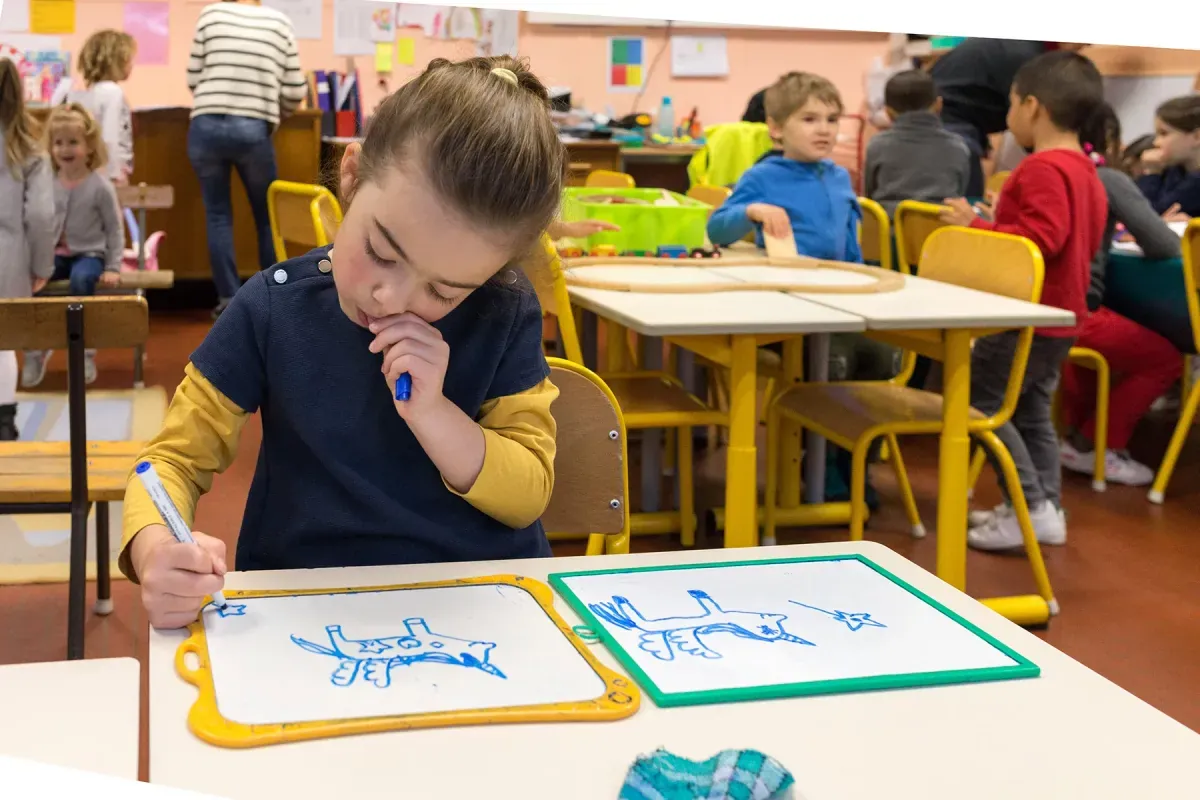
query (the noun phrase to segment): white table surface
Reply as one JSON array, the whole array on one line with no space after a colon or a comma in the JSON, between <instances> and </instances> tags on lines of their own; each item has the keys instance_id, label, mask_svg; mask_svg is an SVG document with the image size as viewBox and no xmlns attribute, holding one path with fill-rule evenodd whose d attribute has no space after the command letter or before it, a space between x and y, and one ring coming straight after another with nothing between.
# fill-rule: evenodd
<instances>
[{"instance_id":1,"label":"white table surface","mask_svg":"<svg viewBox=\"0 0 1200 800\"><path fill-rule=\"evenodd\" d=\"M621 722L482 726L377 734L238 750L207 746L188 731L185 718L197 692L176 675L172 659L184 633L150 631L150 781L247 800L275 797L327 799L332 796L479 797L530 800L613 800L635 756L662 747L683 756L702 760L725 748L757 748L779 759L797 778L797 796L806 800L1020 800L1196 798L1200 736L881 545L849 542L729 551L715 550L502 562L228 574L229 589L313 588L389 584L511 573L542 579L550 572L642 565L860 552L1014 648L1042 668L1038 679L658 710L644 694L639 712ZM573 625L580 621L559 598L556 609ZM619 670L607 651L596 645L597 657ZM1070 624L1070 608L1051 624Z\"/></svg>"},{"instance_id":2,"label":"white table surface","mask_svg":"<svg viewBox=\"0 0 1200 800\"><path fill-rule=\"evenodd\" d=\"M4 786L5 796L29 800L63 800L67 798L86 798L90 800L194 800L225 800L212 795L204 795L190 791L146 783L124 778L0 755L0 783Z\"/></svg>"},{"instance_id":3,"label":"white table surface","mask_svg":"<svg viewBox=\"0 0 1200 800\"><path fill-rule=\"evenodd\" d=\"M23 664L0 666L0 754L134 780L138 778L140 703L140 664L132 657Z\"/></svg>"}]
</instances>

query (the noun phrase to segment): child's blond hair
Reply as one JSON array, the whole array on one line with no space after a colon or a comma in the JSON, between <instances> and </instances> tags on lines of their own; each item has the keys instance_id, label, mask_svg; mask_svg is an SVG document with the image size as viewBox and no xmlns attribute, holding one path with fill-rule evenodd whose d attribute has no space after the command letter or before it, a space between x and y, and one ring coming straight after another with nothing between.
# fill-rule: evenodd
<instances>
[{"instance_id":1,"label":"child's blond hair","mask_svg":"<svg viewBox=\"0 0 1200 800\"><path fill-rule=\"evenodd\" d=\"M89 87L101 81L122 81L126 76L126 72L136 53L136 42L132 36L125 32L111 29L105 29L93 33L85 42L79 53L77 64L80 75Z\"/></svg>"},{"instance_id":2,"label":"child's blond hair","mask_svg":"<svg viewBox=\"0 0 1200 800\"><path fill-rule=\"evenodd\" d=\"M68 103L53 107L45 126L45 149L51 152L55 131L68 127L77 127L81 129L85 143L89 150L87 165L90 170L98 170L107 164L108 156L99 125L87 109L78 103ZM54 171L58 173L58 164L52 160Z\"/></svg>"},{"instance_id":3,"label":"child's blond hair","mask_svg":"<svg viewBox=\"0 0 1200 800\"><path fill-rule=\"evenodd\" d=\"M15 178L19 178L28 160L41 151L34 130L34 126L25 108L24 101L24 85L16 65L8 59L0 59L0 131L4 138L5 154L9 168Z\"/></svg>"},{"instance_id":4,"label":"child's blond hair","mask_svg":"<svg viewBox=\"0 0 1200 800\"><path fill-rule=\"evenodd\" d=\"M811 99L816 99L836 108L840 114L845 108L838 89L832 82L825 78L811 73L801 72L790 72L780 77L765 93L764 106L768 119L781 125Z\"/></svg>"}]
</instances>

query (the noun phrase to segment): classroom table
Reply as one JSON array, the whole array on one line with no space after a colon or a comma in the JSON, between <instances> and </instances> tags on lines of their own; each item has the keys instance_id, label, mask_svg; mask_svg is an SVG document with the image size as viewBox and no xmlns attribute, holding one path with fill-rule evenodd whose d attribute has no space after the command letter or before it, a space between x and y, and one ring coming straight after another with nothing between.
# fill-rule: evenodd
<instances>
[{"instance_id":1,"label":"classroom table","mask_svg":"<svg viewBox=\"0 0 1200 800\"><path fill-rule=\"evenodd\" d=\"M1106 266L1104 306L1165 337L1184 354L1196 354L1196 342L1189 313L1184 280L1182 259L1147 260L1136 245L1126 245L1110 251Z\"/></svg>"},{"instance_id":2,"label":"classroom table","mask_svg":"<svg viewBox=\"0 0 1200 800\"><path fill-rule=\"evenodd\" d=\"M138 777L140 711L140 664L135 658L112 658L21 664L0 666L0 754L134 780Z\"/></svg>"},{"instance_id":3,"label":"classroom table","mask_svg":"<svg viewBox=\"0 0 1200 800\"><path fill-rule=\"evenodd\" d=\"M781 761L796 776L796 800L1030 800L1155 798L1195 798L1195 764L1200 758L1200 736L882 545L848 542L767 548L735 553L717 550L514 561L227 574L226 589L292 589L381 585L516 573L543 581L549 572L665 564L860 553L1033 661L1042 674L1032 679L659 710L643 693L641 708L626 720L604 723L522 724L419 730L327 739L240 750L209 746L190 733L185 720L198 692L176 675L173 659L184 632L149 632L151 782L247 800L281 796L297 800L352 796L455 797L533 800L614 800L633 759L661 747L684 757L702 760L726 748L757 748ZM556 609L572 625L580 619L556 596ZM597 657L615 670L618 664L602 646L594 645Z\"/></svg>"}]
</instances>

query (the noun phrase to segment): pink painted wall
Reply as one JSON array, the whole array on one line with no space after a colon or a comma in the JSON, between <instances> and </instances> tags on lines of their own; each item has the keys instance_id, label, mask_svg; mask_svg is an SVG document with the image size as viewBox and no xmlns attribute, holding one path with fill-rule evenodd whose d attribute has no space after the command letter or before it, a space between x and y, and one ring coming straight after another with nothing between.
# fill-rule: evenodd
<instances>
[{"instance_id":1,"label":"pink painted wall","mask_svg":"<svg viewBox=\"0 0 1200 800\"><path fill-rule=\"evenodd\" d=\"M609 104L619 115L632 111L635 95L607 92L605 82L607 36L622 34L645 35L648 61L667 46L651 78L639 110L655 111L663 94L672 96L678 114L683 115L698 105L702 122L713 123L739 119L749 97L786 70L818 71L839 85L849 110L857 110L863 99L863 75L874 56L883 54L887 42L884 34L811 31L731 31L726 34L731 73L726 79L671 79L666 29L658 28L633 29L532 26L522 22L519 52L530 60L532 68L547 84L567 86L593 110L602 111ZM169 64L161 66L138 65L125 88L132 106L192 104L185 80L187 58L195 20L208 0L170 0L170 33ZM63 37L63 46L74 54L90 32L103 27L121 27L125 0L79 0L77 7L77 33ZM333 56L333 0L324 0L324 40L299 42L304 69L344 69L345 58ZM473 55L473 41L446 42L430 40L414 29L416 65L423 65L436 56L455 58ZM373 57L359 57L356 62L365 86L364 104L371 109L383 94L376 86ZM394 89L418 69L399 67L389 85Z\"/></svg>"}]
</instances>

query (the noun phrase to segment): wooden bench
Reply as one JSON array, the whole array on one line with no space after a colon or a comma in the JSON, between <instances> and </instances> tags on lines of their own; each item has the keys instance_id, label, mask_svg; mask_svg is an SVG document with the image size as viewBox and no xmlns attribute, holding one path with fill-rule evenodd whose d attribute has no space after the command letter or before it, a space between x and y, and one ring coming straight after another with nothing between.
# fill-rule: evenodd
<instances>
[{"instance_id":1,"label":"wooden bench","mask_svg":"<svg viewBox=\"0 0 1200 800\"><path fill-rule=\"evenodd\" d=\"M84 348L143 347L150 331L146 298L137 296L0 299L0 350L66 350L68 355L68 392L69 442L0 442L0 514L70 513L71 519L67 659L81 659L84 651L87 521L93 503L97 505L96 532L97 600L95 613L106 614L112 611L109 559L109 503L120 501L142 443L134 442L87 442L84 376Z\"/></svg>"}]
</instances>

